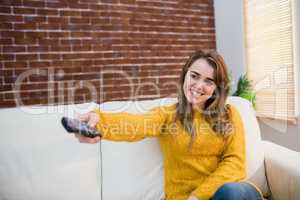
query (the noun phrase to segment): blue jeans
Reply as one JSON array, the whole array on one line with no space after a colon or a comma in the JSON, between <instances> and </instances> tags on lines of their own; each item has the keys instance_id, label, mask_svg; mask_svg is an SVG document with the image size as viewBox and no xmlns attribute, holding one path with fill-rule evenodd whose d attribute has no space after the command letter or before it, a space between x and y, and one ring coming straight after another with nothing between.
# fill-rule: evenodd
<instances>
[{"instance_id":1,"label":"blue jeans","mask_svg":"<svg viewBox=\"0 0 300 200\"><path fill-rule=\"evenodd\" d=\"M232 183L227 183L221 186L215 193L211 200L262 200L260 193L257 191L255 187L248 183L244 182L234 182Z\"/></svg>"}]
</instances>

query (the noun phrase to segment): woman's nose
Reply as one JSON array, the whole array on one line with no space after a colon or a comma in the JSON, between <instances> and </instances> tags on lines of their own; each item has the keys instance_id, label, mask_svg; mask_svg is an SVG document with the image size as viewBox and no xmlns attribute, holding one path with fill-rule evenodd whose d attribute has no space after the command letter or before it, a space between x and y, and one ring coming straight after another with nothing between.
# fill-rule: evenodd
<instances>
[{"instance_id":1,"label":"woman's nose","mask_svg":"<svg viewBox=\"0 0 300 200\"><path fill-rule=\"evenodd\" d=\"M197 82L195 82L194 88L195 86L198 90L199 89L203 88L205 84L203 80L199 79L201 80L197 80Z\"/></svg>"}]
</instances>

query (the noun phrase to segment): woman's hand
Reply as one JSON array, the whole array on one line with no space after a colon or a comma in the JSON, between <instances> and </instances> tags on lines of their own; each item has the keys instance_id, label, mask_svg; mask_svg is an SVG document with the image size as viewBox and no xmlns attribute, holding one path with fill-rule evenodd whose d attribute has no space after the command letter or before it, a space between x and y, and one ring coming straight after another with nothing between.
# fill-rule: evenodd
<instances>
[{"instance_id":1,"label":"woman's hand","mask_svg":"<svg viewBox=\"0 0 300 200\"><path fill-rule=\"evenodd\" d=\"M186 200L201 200L199 198L193 195L189 196L190 197Z\"/></svg>"},{"instance_id":2,"label":"woman's hand","mask_svg":"<svg viewBox=\"0 0 300 200\"><path fill-rule=\"evenodd\" d=\"M87 123L89 126L95 128L95 127L99 121L99 117L97 113L93 112L90 112L85 114L79 115L79 121ZM86 143L93 144L97 143L102 139L98 136L94 138L91 138L83 136L79 134L74 134L76 138L77 138L80 143Z\"/></svg>"}]
</instances>

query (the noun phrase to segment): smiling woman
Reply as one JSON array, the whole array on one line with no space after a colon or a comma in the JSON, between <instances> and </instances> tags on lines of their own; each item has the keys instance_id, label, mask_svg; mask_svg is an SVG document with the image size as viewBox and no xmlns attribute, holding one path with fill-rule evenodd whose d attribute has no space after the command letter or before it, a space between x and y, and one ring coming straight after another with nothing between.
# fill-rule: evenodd
<instances>
[{"instance_id":1,"label":"smiling woman","mask_svg":"<svg viewBox=\"0 0 300 200\"><path fill-rule=\"evenodd\" d=\"M213 69L208 63L205 59L198 59L198 60L194 62L186 74L184 85L183 90L184 88L184 93L190 103L194 106L195 106L194 109L204 109L204 104L208 98L209 99L212 96L216 86L214 80L214 71Z\"/></svg>"},{"instance_id":2,"label":"smiling woman","mask_svg":"<svg viewBox=\"0 0 300 200\"><path fill-rule=\"evenodd\" d=\"M236 200L240 199L253 200L262 200L261 192L251 183L246 182L245 143L244 128L238 111L232 106L225 104L229 92L227 72L227 68L223 59L217 52L196 51L190 57L182 69L178 93L178 102L172 105L156 107L147 113L138 115L123 112L117 113L112 113L96 110L80 116L80 120L87 123L102 133L102 139L117 141L125 141L134 142L149 137L158 137L164 158L165 176L165 199L170 200ZM101 138L92 138L76 135L80 142L89 143L98 143Z\"/></svg>"},{"instance_id":3,"label":"smiling woman","mask_svg":"<svg viewBox=\"0 0 300 200\"><path fill-rule=\"evenodd\" d=\"M215 132L221 134L225 135L230 132L229 113L229 108L225 104L229 91L229 80L227 71L227 67L222 57L216 52L212 51L206 53L202 51L196 51L189 59L183 67L180 79L180 85L178 93L177 115L187 132L191 134L192 138L191 143L195 136L192 126L193 110L197 110L204 114L203 116Z\"/></svg>"}]
</instances>

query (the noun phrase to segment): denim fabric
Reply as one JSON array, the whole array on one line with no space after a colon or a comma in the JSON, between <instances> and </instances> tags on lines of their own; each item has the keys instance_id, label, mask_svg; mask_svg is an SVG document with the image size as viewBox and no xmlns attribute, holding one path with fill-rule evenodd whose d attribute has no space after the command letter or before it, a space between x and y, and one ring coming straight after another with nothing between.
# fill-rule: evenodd
<instances>
[{"instance_id":1,"label":"denim fabric","mask_svg":"<svg viewBox=\"0 0 300 200\"><path fill-rule=\"evenodd\" d=\"M234 182L232 183L227 183L221 186L215 193L211 200L262 200L260 193L257 191L255 187L248 183L244 182Z\"/></svg>"}]
</instances>

